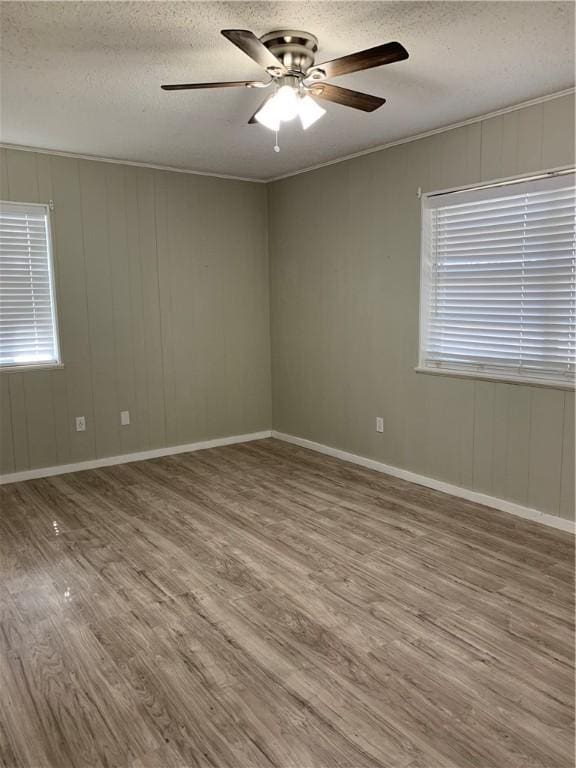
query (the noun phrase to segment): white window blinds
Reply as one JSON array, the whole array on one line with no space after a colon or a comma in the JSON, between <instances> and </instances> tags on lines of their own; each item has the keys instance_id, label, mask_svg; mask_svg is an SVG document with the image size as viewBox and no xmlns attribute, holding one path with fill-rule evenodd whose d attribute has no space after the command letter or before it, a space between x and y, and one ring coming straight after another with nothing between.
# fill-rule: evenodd
<instances>
[{"instance_id":1,"label":"white window blinds","mask_svg":"<svg viewBox=\"0 0 576 768\"><path fill-rule=\"evenodd\" d=\"M49 215L48 206L43 205L0 202L0 364L1 368L54 365L59 363L59 357L51 253Z\"/></svg>"},{"instance_id":2,"label":"white window blinds","mask_svg":"<svg viewBox=\"0 0 576 768\"><path fill-rule=\"evenodd\" d=\"M544 381L563 384L574 381L576 329L575 176L571 173L473 190L428 196L423 199L423 215L420 368L473 373L497 378Z\"/></svg>"}]
</instances>

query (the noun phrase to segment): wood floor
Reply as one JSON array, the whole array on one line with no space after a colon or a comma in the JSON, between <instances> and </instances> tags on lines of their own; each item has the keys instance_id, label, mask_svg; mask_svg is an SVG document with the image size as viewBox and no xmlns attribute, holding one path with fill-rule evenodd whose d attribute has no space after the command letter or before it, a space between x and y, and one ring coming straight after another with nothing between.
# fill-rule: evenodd
<instances>
[{"instance_id":1,"label":"wood floor","mask_svg":"<svg viewBox=\"0 0 576 768\"><path fill-rule=\"evenodd\" d=\"M573 766L573 540L570 535L272 440L4 486L0 490L0 763L7 767L254 768L552 768Z\"/></svg>"}]
</instances>

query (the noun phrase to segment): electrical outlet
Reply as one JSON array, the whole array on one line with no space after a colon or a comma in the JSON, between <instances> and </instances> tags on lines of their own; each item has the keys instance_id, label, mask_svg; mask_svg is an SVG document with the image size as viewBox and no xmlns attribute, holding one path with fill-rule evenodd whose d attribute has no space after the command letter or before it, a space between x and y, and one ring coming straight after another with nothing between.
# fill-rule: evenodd
<instances>
[{"instance_id":1,"label":"electrical outlet","mask_svg":"<svg viewBox=\"0 0 576 768\"><path fill-rule=\"evenodd\" d=\"M84 416L80 416L75 418L76 430L78 432L82 432L86 430L86 421Z\"/></svg>"},{"instance_id":2,"label":"electrical outlet","mask_svg":"<svg viewBox=\"0 0 576 768\"><path fill-rule=\"evenodd\" d=\"M384 421L382 417L376 417L376 431L380 433L384 433Z\"/></svg>"},{"instance_id":3,"label":"electrical outlet","mask_svg":"<svg viewBox=\"0 0 576 768\"><path fill-rule=\"evenodd\" d=\"M126 426L130 424L130 414L128 410L125 410L120 412L120 422L122 426Z\"/></svg>"}]
</instances>

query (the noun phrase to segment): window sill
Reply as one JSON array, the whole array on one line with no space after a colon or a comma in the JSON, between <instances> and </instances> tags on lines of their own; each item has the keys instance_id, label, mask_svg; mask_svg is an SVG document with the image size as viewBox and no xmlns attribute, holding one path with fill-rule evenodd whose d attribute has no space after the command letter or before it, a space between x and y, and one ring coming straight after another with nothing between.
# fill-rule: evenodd
<instances>
[{"instance_id":1,"label":"window sill","mask_svg":"<svg viewBox=\"0 0 576 768\"><path fill-rule=\"evenodd\" d=\"M64 363L41 363L39 364L28 364L8 366L0 366L0 373L14 373L21 372L42 371L64 369Z\"/></svg>"},{"instance_id":2,"label":"window sill","mask_svg":"<svg viewBox=\"0 0 576 768\"><path fill-rule=\"evenodd\" d=\"M467 379L479 380L527 386L534 386L552 388L560 390L575 391L576 387L575 383L569 381L563 382L529 377L521 378L514 376L506 376L505 374L485 373L474 371L463 371L452 369L438 369L419 366L413 370L418 373Z\"/></svg>"}]
</instances>

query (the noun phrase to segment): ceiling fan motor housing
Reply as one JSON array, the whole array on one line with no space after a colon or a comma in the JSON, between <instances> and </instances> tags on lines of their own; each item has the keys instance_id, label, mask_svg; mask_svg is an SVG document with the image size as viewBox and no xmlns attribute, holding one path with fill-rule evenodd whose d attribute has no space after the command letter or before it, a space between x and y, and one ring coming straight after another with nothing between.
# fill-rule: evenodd
<instances>
[{"instance_id":1,"label":"ceiling fan motor housing","mask_svg":"<svg viewBox=\"0 0 576 768\"><path fill-rule=\"evenodd\" d=\"M260 40L282 63L289 75L302 78L314 63L314 58L318 48L318 42L315 36L307 32L295 30L277 30L262 36ZM267 69L274 77L275 73L271 72L272 67Z\"/></svg>"}]
</instances>

